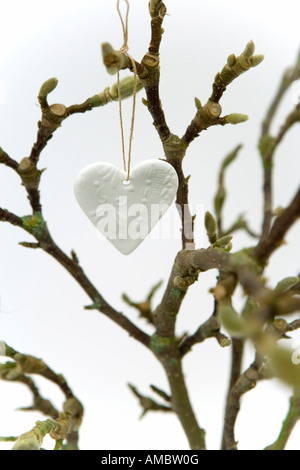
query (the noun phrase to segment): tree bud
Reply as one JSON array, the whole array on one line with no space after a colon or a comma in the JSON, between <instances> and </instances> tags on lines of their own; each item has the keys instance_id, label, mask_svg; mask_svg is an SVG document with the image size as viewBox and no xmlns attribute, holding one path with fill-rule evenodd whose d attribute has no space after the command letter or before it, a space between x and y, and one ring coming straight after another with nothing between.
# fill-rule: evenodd
<instances>
[{"instance_id":1,"label":"tree bud","mask_svg":"<svg viewBox=\"0 0 300 470\"><path fill-rule=\"evenodd\" d=\"M226 122L232 124L238 124L246 121L250 118L247 115L243 114L235 113L233 113L226 116L225 117Z\"/></svg>"},{"instance_id":2,"label":"tree bud","mask_svg":"<svg viewBox=\"0 0 300 470\"><path fill-rule=\"evenodd\" d=\"M279 282L278 283L275 288L275 292L279 294L285 292L291 288L296 284L298 283L299 279L299 278L295 276L293 277L287 277L282 280Z\"/></svg>"},{"instance_id":3,"label":"tree bud","mask_svg":"<svg viewBox=\"0 0 300 470\"><path fill-rule=\"evenodd\" d=\"M264 59L264 55L263 54L259 54L254 56L251 58L251 67L255 67L261 63Z\"/></svg>"},{"instance_id":4,"label":"tree bud","mask_svg":"<svg viewBox=\"0 0 300 470\"><path fill-rule=\"evenodd\" d=\"M252 40L248 42L243 52L243 56L246 58L250 59L252 57L255 50L255 45L253 41Z\"/></svg>"},{"instance_id":5,"label":"tree bud","mask_svg":"<svg viewBox=\"0 0 300 470\"><path fill-rule=\"evenodd\" d=\"M58 79L56 78L51 78L47 80L47 81L43 83L39 91L39 96L40 98L44 98L55 89L58 83Z\"/></svg>"}]
</instances>

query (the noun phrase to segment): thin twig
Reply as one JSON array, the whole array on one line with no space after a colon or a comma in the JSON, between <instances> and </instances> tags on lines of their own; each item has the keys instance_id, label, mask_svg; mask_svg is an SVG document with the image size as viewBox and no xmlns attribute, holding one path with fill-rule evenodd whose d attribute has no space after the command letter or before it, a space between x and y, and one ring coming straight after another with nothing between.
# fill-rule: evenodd
<instances>
[{"instance_id":1,"label":"thin twig","mask_svg":"<svg viewBox=\"0 0 300 470\"><path fill-rule=\"evenodd\" d=\"M290 203L276 219L273 225L267 238L262 238L256 247L254 248L253 253L255 257L260 263L265 264L271 255L282 243L288 231L300 216L300 187L294 197Z\"/></svg>"},{"instance_id":2,"label":"thin twig","mask_svg":"<svg viewBox=\"0 0 300 470\"><path fill-rule=\"evenodd\" d=\"M241 374L242 368L242 363L244 348L244 339L232 338L232 346L231 367L230 378L228 388L226 403L225 411L224 426L222 440L222 451L226 448L225 428L225 424L227 420L227 416L230 411L230 402L231 398L230 397L231 391L234 385L235 385Z\"/></svg>"},{"instance_id":3,"label":"thin twig","mask_svg":"<svg viewBox=\"0 0 300 470\"><path fill-rule=\"evenodd\" d=\"M284 421L279 435L276 441L271 445L265 448L265 450L276 450L274 451L284 450L295 426L300 418L300 398L299 393L294 392L296 393L291 397L290 402L290 406L286 417Z\"/></svg>"},{"instance_id":4,"label":"thin twig","mask_svg":"<svg viewBox=\"0 0 300 470\"><path fill-rule=\"evenodd\" d=\"M0 147L0 163L1 163L9 167L15 171L16 171L17 173L19 164L13 159Z\"/></svg>"},{"instance_id":5,"label":"thin twig","mask_svg":"<svg viewBox=\"0 0 300 470\"><path fill-rule=\"evenodd\" d=\"M262 129L262 135L266 135L270 133L270 128L279 106L282 101L284 95L294 81L300 79L300 64L299 60L300 54L298 54L295 65L286 70L280 82L280 84L266 115L266 116L263 122Z\"/></svg>"},{"instance_id":6,"label":"thin twig","mask_svg":"<svg viewBox=\"0 0 300 470\"><path fill-rule=\"evenodd\" d=\"M240 408L241 399L243 395L254 388L259 380L269 377L269 375L264 369L264 365L261 358L257 356L255 360L252 364L237 380L231 389L228 398L224 429L224 450L237 450L237 442L235 436L235 426Z\"/></svg>"}]
</instances>

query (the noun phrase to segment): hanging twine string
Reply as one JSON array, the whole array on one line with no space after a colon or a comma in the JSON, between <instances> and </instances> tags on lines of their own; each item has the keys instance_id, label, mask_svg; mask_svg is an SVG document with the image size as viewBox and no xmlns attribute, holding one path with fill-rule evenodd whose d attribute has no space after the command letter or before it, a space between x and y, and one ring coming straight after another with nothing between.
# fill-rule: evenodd
<instances>
[{"instance_id":1,"label":"hanging twine string","mask_svg":"<svg viewBox=\"0 0 300 470\"><path fill-rule=\"evenodd\" d=\"M120 9L120 0L117 0L117 10L121 21L123 32L123 45L118 51L125 54L131 62L134 74L134 80L133 101L130 134L129 140L128 161L126 166L125 142L124 137L124 131L122 113L122 104L120 88L120 83L119 70L117 73L118 94L119 102L119 106L120 124L121 130L122 146L123 162L124 170L127 174L126 180L129 181L130 177L131 153L134 127L135 113L136 104L137 84L137 72L135 62L134 60L128 53L129 48L128 43L128 26L129 8L129 4L128 0L126 0L127 9L126 13L125 22L124 21Z\"/></svg>"}]
</instances>

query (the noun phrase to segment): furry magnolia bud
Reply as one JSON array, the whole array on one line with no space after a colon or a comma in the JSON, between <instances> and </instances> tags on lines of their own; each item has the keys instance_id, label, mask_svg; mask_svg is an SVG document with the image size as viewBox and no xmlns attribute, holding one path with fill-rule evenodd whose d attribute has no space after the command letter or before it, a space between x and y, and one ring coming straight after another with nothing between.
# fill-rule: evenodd
<instances>
[{"instance_id":1,"label":"furry magnolia bud","mask_svg":"<svg viewBox=\"0 0 300 470\"><path fill-rule=\"evenodd\" d=\"M217 224L215 219L212 214L208 211L205 214L205 226L206 230L209 235L217 233L216 232L217 228Z\"/></svg>"},{"instance_id":2,"label":"furry magnolia bud","mask_svg":"<svg viewBox=\"0 0 300 470\"><path fill-rule=\"evenodd\" d=\"M298 355L292 349L278 346L275 345L269 352L267 355L270 362L270 367L274 375L289 385L293 387L300 388L300 367L299 360L296 356Z\"/></svg>"},{"instance_id":3,"label":"furry magnolia bud","mask_svg":"<svg viewBox=\"0 0 300 470\"><path fill-rule=\"evenodd\" d=\"M51 78L42 84L42 85L39 91L39 98L44 98L55 89L58 83L58 79L56 78Z\"/></svg>"},{"instance_id":4,"label":"furry magnolia bud","mask_svg":"<svg viewBox=\"0 0 300 470\"><path fill-rule=\"evenodd\" d=\"M207 234L209 240L211 244L214 244L217 240L217 224L215 219L211 213L207 211L205 214L205 221L204 221Z\"/></svg>"},{"instance_id":5,"label":"furry magnolia bud","mask_svg":"<svg viewBox=\"0 0 300 470\"><path fill-rule=\"evenodd\" d=\"M227 63L229 67L231 67L235 64L237 59L235 55L236 54L230 54L227 59Z\"/></svg>"},{"instance_id":6,"label":"furry magnolia bud","mask_svg":"<svg viewBox=\"0 0 300 470\"><path fill-rule=\"evenodd\" d=\"M247 115L243 114L235 113L233 113L228 115L224 118L227 123L232 124L238 124L246 121L250 118Z\"/></svg>"},{"instance_id":7,"label":"furry magnolia bud","mask_svg":"<svg viewBox=\"0 0 300 470\"><path fill-rule=\"evenodd\" d=\"M233 237L230 235L226 235L218 239L214 244L214 246L223 248L227 246L231 241Z\"/></svg>"},{"instance_id":8,"label":"furry magnolia bud","mask_svg":"<svg viewBox=\"0 0 300 470\"><path fill-rule=\"evenodd\" d=\"M121 99L124 99L133 95L134 89L134 76L132 75L133 76L128 76L119 81L120 89L120 93ZM118 84L114 83L110 89L109 91L110 95L113 100L117 100L118 98ZM136 92L140 91L143 87L142 83L141 82L137 76L136 88Z\"/></svg>"},{"instance_id":9,"label":"furry magnolia bud","mask_svg":"<svg viewBox=\"0 0 300 470\"><path fill-rule=\"evenodd\" d=\"M218 314L218 319L221 324L232 337L239 338L245 337L247 332L245 323L243 318L229 305L224 304L221 302L219 307Z\"/></svg>"},{"instance_id":10,"label":"furry magnolia bud","mask_svg":"<svg viewBox=\"0 0 300 470\"><path fill-rule=\"evenodd\" d=\"M105 42L101 44L102 53L103 61L108 73L112 75L116 74L119 70L127 68L129 60L125 53L115 50L110 43Z\"/></svg>"},{"instance_id":11,"label":"furry magnolia bud","mask_svg":"<svg viewBox=\"0 0 300 470\"><path fill-rule=\"evenodd\" d=\"M275 292L279 294L283 293L290 289L296 284L298 283L299 279L299 278L295 276L291 277L293 276L285 278L279 282L278 283L275 288Z\"/></svg>"},{"instance_id":12,"label":"furry magnolia bud","mask_svg":"<svg viewBox=\"0 0 300 470\"><path fill-rule=\"evenodd\" d=\"M251 63L251 67L255 67L259 65L264 59L264 55L263 54L259 54L254 56L250 59Z\"/></svg>"},{"instance_id":13,"label":"furry magnolia bud","mask_svg":"<svg viewBox=\"0 0 300 470\"><path fill-rule=\"evenodd\" d=\"M196 107L198 110L201 109L202 105L201 104L201 100L200 102L199 98L195 97L194 99Z\"/></svg>"},{"instance_id":14,"label":"furry magnolia bud","mask_svg":"<svg viewBox=\"0 0 300 470\"><path fill-rule=\"evenodd\" d=\"M252 57L255 50L255 45L253 41L252 40L248 42L243 52L243 56L246 58L250 58Z\"/></svg>"}]
</instances>

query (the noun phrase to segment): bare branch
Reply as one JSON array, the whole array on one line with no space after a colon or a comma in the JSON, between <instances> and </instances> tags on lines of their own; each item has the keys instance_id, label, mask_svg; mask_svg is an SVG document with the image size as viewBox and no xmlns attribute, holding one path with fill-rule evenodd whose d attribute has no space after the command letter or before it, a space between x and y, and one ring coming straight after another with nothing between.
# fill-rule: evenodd
<instances>
[{"instance_id":1,"label":"bare branch","mask_svg":"<svg viewBox=\"0 0 300 470\"><path fill-rule=\"evenodd\" d=\"M278 437L276 441L271 445L265 448L265 450L284 450L289 439L295 426L300 418L300 398L299 393L295 392L295 394L291 397L290 402L290 406L286 417L283 423L282 428Z\"/></svg>"},{"instance_id":2,"label":"bare branch","mask_svg":"<svg viewBox=\"0 0 300 470\"><path fill-rule=\"evenodd\" d=\"M153 385L150 385L150 388L157 394L162 398L168 403L172 402L171 401L171 396L169 395L164 391Z\"/></svg>"},{"instance_id":3,"label":"bare branch","mask_svg":"<svg viewBox=\"0 0 300 470\"><path fill-rule=\"evenodd\" d=\"M296 80L300 79L300 68L299 53L298 55L295 64L285 71L281 80L280 84L263 122L262 129L262 135L266 135L270 134L270 127L275 116L278 108L286 92L292 84Z\"/></svg>"},{"instance_id":4,"label":"bare branch","mask_svg":"<svg viewBox=\"0 0 300 470\"><path fill-rule=\"evenodd\" d=\"M242 146L238 145L235 149L226 156L221 165L221 168L219 172L218 183L218 187L217 192L215 196L214 203L218 229L219 236L223 236L222 210L226 197L226 191L224 183L225 172L227 168L236 158Z\"/></svg>"},{"instance_id":5,"label":"bare branch","mask_svg":"<svg viewBox=\"0 0 300 470\"><path fill-rule=\"evenodd\" d=\"M180 353L182 357L189 352L194 345L199 344L206 340L206 339L214 337L217 340L221 347L226 347L230 346L231 342L224 334L220 333L220 325L215 314L213 314L210 318L199 327L194 334L186 337L184 339L180 345Z\"/></svg>"},{"instance_id":6,"label":"bare branch","mask_svg":"<svg viewBox=\"0 0 300 470\"><path fill-rule=\"evenodd\" d=\"M11 367L17 365L13 363L0 364L0 376L2 380L12 381L21 383L27 386L31 392L33 396L33 404L29 407L24 408L19 408L19 410L24 411L38 411L42 413L47 416L57 416L58 412L51 402L41 396L39 391L32 378L24 374L19 372L16 367Z\"/></svg>"},{"instance_id":7,"label":"bare branch","mask_svg":"<svg viewBox=\"0 0 300 470\"><path fill-rule=\"evenodd\" d=\"M240 408L241 399L243 395L254 388L259 380L267 378L271 378L261 358L257 356L253 363L237 380L230 391L228 399L225 419L224 434L224 450L237 450L237 443L234 430L236 421Z\"/></svg>"},{"instance_id":8,"label":"bare branch","mask_svg":"<svg viewBox=\"0 0 300 470\"><path fill-rule=\"evenodd\" d=\"M17 172L18 170L18 162L9 157L9 156L0 146L0 163L1 163L9 167Z\"/></svg>"},{"instance_id":9,"label":"bare branch","mask_svg":"<svg viewBox=\"0 0 300 470\"><path fill-rule=\"evenodd\" d=\"M237 124L248 119L247 116L239 114L232 114L222 118L220 117L222 110L219 102L227 86L237 77L251 68L259 64L263 59L262 55L253 56L255 47L253 42L250 41L241 55L237 57L232 53L228 58L227 64L224 67L221 72L216 75L213 85L213 91L211 96L205 105L202 107L200 100L196 99L197 113L182 138L183 143L187 146L204 130L213 125L224 125L228 123Z\"/></svg>"},{"instance_id":10,"label":"bare branch","mask_svg":"<svg viewBox=\"0 0 300 470\"><path fill-rule=\"evenodd\" d=\"M300 216L300 187L296 194L290 203L276 219L273 225L267 238L263 237L255 248L254 247L253 253L255 257L260 263L265 264L271 255L282 243L287 232Z\"/></svg>"},{"instance_id":11,"label":"bare branch","mask_svg":"<svg viewBox=\"0 0 300 470\"><path fill-rule=\"evenodd\" d=\"M141 318L145 318L149 323L153 324L152 312L152 308L151 303L153 297L156 292L162 284L162 281L160 281L152 287L148 295L144 301L139 302L135 302L130 299L125 293L122 296L123 301L128 305L134 308L139 311L140 315Z\"/></svg>"},{"instance_id":12,"label":"bare branch","mask_svg":"<svg viewBox=\"0 0 300 470\"><path fill-rule=\"evenodd\" d=\"M8 222L13 225L18 226L23 228L23 223L21 218L12 213L5 209L0 208L0 221L7 222Z\"/></svg>"},{"instance_id":13,"label":"bare branch","mask_svg":"<svg viewBox=\"0 0 300 470\"><path fill-rule=\"evenodd\" d=\"M129 387L132 392L138 399L141 406L143 410L140 419L142 419L145 415L147 413L150 411L156 411L171 412L173 411L171 407L161 404L158 403L150 397L142 395L140 392L138 392L137 388L130 384L128 384Z\"/></svg>"}]
</instances>

